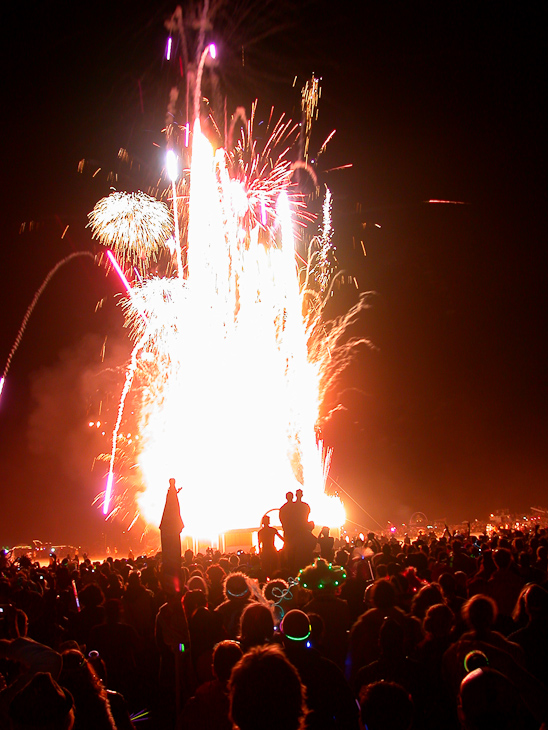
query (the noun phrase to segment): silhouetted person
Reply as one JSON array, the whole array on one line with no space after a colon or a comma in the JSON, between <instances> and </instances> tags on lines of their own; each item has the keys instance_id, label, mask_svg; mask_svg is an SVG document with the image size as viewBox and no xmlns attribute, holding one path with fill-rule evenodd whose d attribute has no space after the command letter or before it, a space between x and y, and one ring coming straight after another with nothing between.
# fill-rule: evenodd
<instances>
[{"instance_id":1,"label":"silhouetted person","mask_svg":"<svg viewBox=\"0 0 548 730\"><path fill-rule=\"evenodd\" d=\"M62 687L69 690L74 700L75 718L74 730L116 730L116 725L112 714L107 692L93 667L80 651L71 650L63 652L63 668L59 681Z\"/></svg>"},{"instance_id":2,"label":"silhouetted person","mask_svg":"<svg viewBox=\"0 0 548 730\"><path fill-rule=\"evenodd\" d=\"M519 644L525 652L526 668L548 689L548 592L538 585L531 585L525 591L525 608L528 619L527 625L509 636L509 641Z\"/></svg>"},{"instance_id":3,"label":"silhouetted person","mask_svg":"<svg viewBox=\"0 0 548 730\"><path fill-rule=\"evenodd\" d=\"M497 628L506 635L512 632L514 627L511 617L520 593L526 582L519 573L519 569L514 561L510 550L501 547L494 552L493 559L497 568L491 576L487 585L487 592L495 601L498 609Z\"/></svg>"},{"instance_id":4,"label":"silhouetted person","mask_svg":"<svg viewBox=\"0 0 548 730\"><path fill-rule=\"evenodd\" d=\"M167 601L160 609L156 617L155 632L156 641L160 654L159 683L159 693L162 727L172 727L176 715L175 708L179 709L190 696L190 685L191 665L189 648L190 644L190 637L188 625L181 599L181 592L170 592L168 586L167 595ZM182 586L182 576L179 581Z\"/></svg>"},{"instance_id":5,"label":"silhouetted person","mask_svg":"<svg viewBox=\"0 0 548 730\"><path fill-rule=\"evenodd\" d=\"M210 609L213 610L224 601L224 593L223 582L226 577L226 573L221 566L217 564L213 564L208 567L206 573L207 579L209 583L208 604Z\"/></svg>"},{"instance_id":6,"label":"silhouetted person","mask_svg":"<svg viewBox=\"0 0 548 730\"><path fill-rule=\"evenodd\" d=\"M286 566L290 572L294 572L295 566L296 535L297 531L297 522L295 508L294 496L292 492L286 492L286 501L279 509L279 518L283 529L284 547L283 555Z\"/></svg>"},{"instance_id":7,"label":"silhouetted person","mask_svg":"<svg viewBox=\"0 0 548 730\"><path fill-rule=\"evenodd\" d=\"M301 489L296 490L296 499L293 504L294 524L294 536L293 534L294 545L292 569L295 572L303 568L311 563L313 559L313 554L317 544L317 539L313 534L314 523L309 521L310 509L309 505L302 501L303 493Z\"/></svg>"},{"instance_id":8,"label":"silhouetted person","mask_svg":"<svg viewBox=\"0 0 548 730\"><path fill-rule=\"evenodd\" d=\"M181 547L180 534L184 526L180 513L180 509L177 492L175 485L175 479L171 478L169 484L165 505L160 525L162 553L162 570L165 577L168 580L174 581L181 566Z\"/></svg>"},{"instance_id":9,"label":"silhouetted person","mask_svg":"<svg viewBox=\"0 0 548 730\"><path fill-rule=\"evenodd\" d=\"M199 686L194 697L188 701L183 711L181 720L178 726L181 730L232 730L232 723L229 718L228 683L232 669L242 656L242 650L237 642L226 640L216 644L213 654L213 679Z\"/></svg>"},{"instance_id":10,"label":"silhouetted person","mask_svg":"<svg viewBox=\"0 0 548 730\"><path fill-rule=\"evenodd\" d=\"M323 653L343 670L345 662L348 639L348 632L351 626L350 615L347 602L336 595L340 586L346 579L346 573L342 568L328 564L324 559L317 558L314 563L301 572L299 579L300 585L313 592L312 599L302 608L305 612L318 614L322 618L324 625L324 637L322 645Z\"/></svg>"},{"instance_id":11,"label":"silhouetted person","mask_svg":"<svg viewBox=\"0 0 548 730\"><path fill-rule=\"evenodd\" d=\"M386 618L391 618L403 627L405 633L407 646L411 643L415 632L412 619L405 614L396 604L396 593L394 587L387 580L380 580L373 584L370 588L373 607L360 616L351 629L349 640L349 650L347 659L346 674L348 680L353 682L359 669L377 659L380 653L378 641L381 626Z\"/></svg>"},{"instance_id":12,"label":"silhouetted person","mask_svg":"<svg viewBox=\"0 0 548 730\"><path fill-rule=\"evenodd\" d=\"M73 699L69 691L63 688L53 680L49 673L40 672L36 674L26 686L16 694L11 703L9 713L13 730L27 730L31 728L38 730L73 730L75 717Z\"/></svg>"},{"instance_id":13,"label":"silhouetted person","mask_svg":"<svg viewBox=\"0 0 548 730\"><path fill-rule=\"evenodd\" d=\"M284 649L289 660L297 670L306 689L307 703L310 713L307 717L306 726L311 729L330 728L334 730L357 730L359 713L352 693L341 671L334 662L322 656L312 645L312 622L306 613L294 608L286 614L280 626Z\"/></svg>"},{"instance_id":14,"label":"silhouetted person","mask_svg":"<svg viewBox=\"0 0 548 730\"><path fill-rule=\"evenodd\" d=\"M261 562L262 567L267 577L271 577L279 566L278 553L275 546L275 538L276 536L283 540L278 530L270 525L270 517L266 514L262 520L262 527L258 533L258 538Z\"/></svg>"},{"instance_id":15,"label":"silhouetted person","mask_svg":"<svg viewBox=\"0 0 548 730\"><path fill-rule=\"evenodd\" d=\"M329 562L333 562L334 558L334 538L329 535L329 527L323 526L319 534L317 542L319 543L320 547L320 556Z\"/></svg>"},{"instance_id":16,"label":"silhouetted person","mask_svg":"<svg viewBox=\"0 0 548 730\"><path fill-rule=\"evenodd\" d=\"M488 667L483 667L470 672L463 680L460 687L459 700L459 713L464 730L531 730L538 730L539 726L526 706L515 685L505 676L499 672Z\"/></svg>"},{"instance_id":17,"label":"silhouetted person","mask_svg":"<svg viewBox=\"0 0 548 730\"><path fill-rule=\"evenodd\" d=\"M303 493L302 489L297 489L295 495L296 496L294 509L296 517L296 521L299 529L301 529L305 527L309 520L310 512L310 506L305 502L303 502Z\"/></svg>"},{"instance_id":18,"label":"silhouetted person","mask_svg":"<svg viewBox=\"0 0 548 730\"><path fill-rule=\"evenodd\" d=\"M363 688L376 682L383 681L394 682L400 685L410 693L416 707L423 708L425 694L423 682L424 678L419 664L406 656L404 644L404 629L392 619L386 619L381 627L379 637L380 655L379 659L360 669L356 677L355 692L358 697L362 699Z\"/></svg>"},{"instance_id":19,"label":"silhouetted person","mask_svg":"<svg viewBox=\"0 0 548 730\"><path fill-rule=\"evenodd\" d=\"M106 664L108 687L119 692L126 698L132 709L140 709L133 704L138 700L137 665L136 661L140 643L138 635L133 627L121 622L121 603L116 599L111 599L105 602L105 622L95 627L90 631L87 649L97 651Z\"/></svg>"},{"instance_id":20,"label":"silhouetted person","mask_svg":"<svg viewBox=\"0 0 548 730\"><path fill-rule=\"evenodd\" d=\"M293 492L286 492L286 501L279 509L279 518L285 535L288 531L290 532L294 529L293 527L295 519L294 518L294 496Z\"/></svg>"},{"instance_id":21,"label":"silhouetted person","mask_svg":"<svg viewBox=\"0 0 548 730\"><path fill-rule=\"evenodd\" d=\"M251 602L242 612L240 624L240 634L239 639L241 647L244 653L253 647L271 643L274 635L274 615L272 609L268 606L262 603L256 602Z\"/></svg>"},{"instance_id":22,"label":"silhouetted person","mask_svg":"<svg viewBox=\"0 0 548 730\"><path fill-rule=\"evenodd\" d=\"M238 572L227 575L224 585L226 600L215 609L215 613L221 617L223 625L229 638L236 640L239 628L241 615L246 606L252 602L251 592L249 580L245 574Z\"/></svg>"}]
</instances>

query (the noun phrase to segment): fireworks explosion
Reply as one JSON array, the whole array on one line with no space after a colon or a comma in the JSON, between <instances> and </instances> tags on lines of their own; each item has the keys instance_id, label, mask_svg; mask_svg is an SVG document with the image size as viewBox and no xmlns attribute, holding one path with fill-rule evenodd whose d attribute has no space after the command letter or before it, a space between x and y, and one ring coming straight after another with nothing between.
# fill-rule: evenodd
<instances>
[{"instance_id":1,"label":"fireworks explosion","mask_svg":"<svg viewBox=\"0 0 548 730\"><path fill-rule=\"evenodd\" d=\"M98 202L90 216L90 224L101 243L112 247L121 264L136 264L141 270L145 270L151 259L155 260L162 247L170 236L173 226L169 210L165 204L142 192L129 194L121 192L114 192Z\"/></svg>"},{"instance_id":2,"label":"fireworks explosion","mask_svg":"<svg viewBox=\"0 0 548 730\"><path fill-rule=\"evenodd\" d=\"M339 498L325 494L331 454L316 436L322 389L331 358L330 347L339 332L336 326L329 331L321 320L322 308L334 279L330 192L326 190L322 225L303 258L295 249L298 225L311 220L292 182L293 170L288 154L299 127L282 119L270 128L259 150L253 132L256 104L248 122L241 108L234 117L226 148L214 148L202 130L197 103L192 134L186 124L190 170L178 172L177 165L183 153L172 130L168 139L173 219L163 203L143 194L131 195L116 192L99 202L89 219L94 235L104 245L128 292L122 303L134 343L114 428L106 489L101 498L105 516L129 516L132 526L140 515L147 525L159 525L169 478L176 477L187 535L211 539L231 529L257 527L263 514L282 505L286 492L301 488L312 509L311 518L319 525L341 526L346 518ZM139 421L129 460L124 408L129 396ZM170 262L163 277L153 265L163 247ZM139 274L132 285L125 276L130 265L138 265Z\"/></svg>"}]
</instances>

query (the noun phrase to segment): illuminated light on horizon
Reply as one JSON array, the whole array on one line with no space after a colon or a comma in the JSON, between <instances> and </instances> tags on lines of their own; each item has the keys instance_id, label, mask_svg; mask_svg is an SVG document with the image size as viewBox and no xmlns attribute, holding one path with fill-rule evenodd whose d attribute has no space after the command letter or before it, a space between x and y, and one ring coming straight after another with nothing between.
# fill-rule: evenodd
<instances>
[{"instance_id":1,"label":"illuminated light on horizon","mask_svg":"<svg viewBox=\"0 0 548 730\"><path fill-rule=\"evenodd\" d=\"M463 205L468 204L464 201L445 200L437 199L428 199L430 200L424 202L431 204L442 204Z\"/></svg>"},{"instance_id":2,"label":"illuminated light on horizon","mask_svg":"<svg viewBox=\"0 0 548 730\"><path fill-rule=\"evenodd\" d=\"M168 39L167 43L166 52L166 58L168 61L171 59L172 43L172 38L171 35Z\"/></svg>"}]
</instances>

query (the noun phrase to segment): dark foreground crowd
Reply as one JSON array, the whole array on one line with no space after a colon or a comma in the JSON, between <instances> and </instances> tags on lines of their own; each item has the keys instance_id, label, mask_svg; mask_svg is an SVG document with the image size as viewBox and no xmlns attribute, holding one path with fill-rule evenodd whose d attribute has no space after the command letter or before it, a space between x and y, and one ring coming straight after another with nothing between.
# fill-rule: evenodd
<instances>
[{"instance_id":1,"label":"dark foreground crowd","mask_svg":"<svg viewBox=\"0 0 548 730\"><path fill-rule=\"evenodd\" d=\"M519 532L472 538L467 536L425 537L412 541L381 540L370 534L367 539L339 545L324 533L320 557L295 575L273 564L268 554L268 575L260 555L185 554L176 580L162 580L161 556L106 560L102 563L68 557L43 567L25 557L12 562L3 554L0 565L0 729L107 730L137 727L167 730L282 730L313 729L422 730L548 729L548 531L539 529L529 534Z\"/></svg>"}]
</instances>

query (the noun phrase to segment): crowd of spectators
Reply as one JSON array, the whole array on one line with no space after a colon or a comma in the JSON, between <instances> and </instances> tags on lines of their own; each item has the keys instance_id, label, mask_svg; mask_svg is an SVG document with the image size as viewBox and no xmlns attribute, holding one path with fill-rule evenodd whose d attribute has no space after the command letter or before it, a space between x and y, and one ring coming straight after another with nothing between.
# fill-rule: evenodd
<instances>
[{"instance_id":1,"label":"crowd of spectators","mask_svg":"<svg viewBox=\"0 0 548 730\"><path fill-rule=\"evenodd\" d=\"M62 730L120 730L140 726L154 730L297 730L304 727L313 730L491 730L548 730L548 531L538 527L529 533L518 531L472 537L468 535L422 536L412 541L370 536L349 542L330 539L324 530L313 562L298 572L255 554L185 553L176 583L163 580L161 554L97 561L70 556L41 565L26 557L13 561L3 553L0 564L0 728Z\"/></svg>"}]
</instances>

